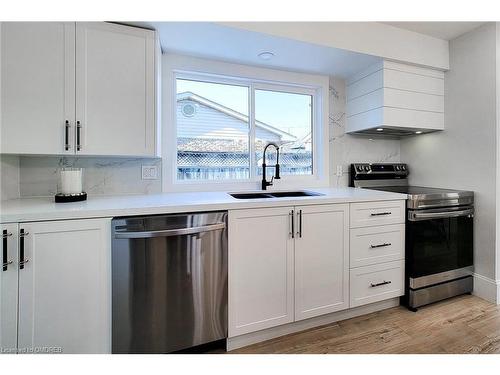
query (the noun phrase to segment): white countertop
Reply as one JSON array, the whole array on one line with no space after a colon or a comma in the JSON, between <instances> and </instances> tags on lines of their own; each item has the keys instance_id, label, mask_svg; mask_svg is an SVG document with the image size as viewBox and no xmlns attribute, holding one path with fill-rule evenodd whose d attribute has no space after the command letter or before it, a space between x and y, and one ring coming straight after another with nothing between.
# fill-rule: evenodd
<instances>
[{"instance_id":1,"label":"white countertop","mask_svg":"<svg viewBox=\"0 0 500 375\"><path fill-rule=\"evenodd\" d=\"M344 203L353 202L395 200L406 199L406 194L393 193L353 188L315 188L313 189L303 189L325 194L320 196L280 198L246 199L237 199L232 197L226 192L205 192L171 193L144 195L99 196L89 197L87 201L71 203L54 203L54 197L38 198L24 198L4 201L0 202L0 223L71 219L160 214L253 208L292 206L314 204Z\"/></svg>"}]
</instances>

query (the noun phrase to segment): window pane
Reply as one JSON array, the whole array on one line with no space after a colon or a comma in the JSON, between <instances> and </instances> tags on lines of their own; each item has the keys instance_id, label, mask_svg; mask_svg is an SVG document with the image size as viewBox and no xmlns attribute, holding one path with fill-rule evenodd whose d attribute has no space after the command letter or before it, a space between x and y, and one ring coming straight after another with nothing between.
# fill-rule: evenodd
<instances>
[{"instance_id":1,"label":"window pane","mask_svg":"<svg viewBox=\"0 0 500 375\"><path fill-rule=\"evenodd\" d=\"M308 95L264 90L255 90L255 131L256 135L255 144L257 166L257 174L262 176L262 155L263 149L268 142L277 143L280 147L280 170L283 175L308 175L312 174L313 161L312 156L312 96ZM269 147L266 157L267 166L272 166L276 161L274 149Z\"/></svg>"},{"instance_id":2,"label":"window pane","mask_svg":"<svg viewBox=\"0 0 500 375\"><path fill-rule=\"evenodd\" d=\"M249 87L177 79L177 180L205 180L248 179L250 174L248 105L249 97Z\"/></svg>"}]
</instances>

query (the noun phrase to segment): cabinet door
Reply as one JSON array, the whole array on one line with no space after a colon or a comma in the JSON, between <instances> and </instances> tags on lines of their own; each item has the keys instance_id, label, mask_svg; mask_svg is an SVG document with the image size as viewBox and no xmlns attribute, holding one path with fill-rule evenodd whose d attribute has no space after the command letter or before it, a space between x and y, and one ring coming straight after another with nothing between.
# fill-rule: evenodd
<instances>
[{"instance_id":1,"label":"cabinet door","mask_svg":"<svg viewBox=\"0 0 500 375\"><path fill-rule=\"evenodd\" d=\"M229 337L235 336L280 325L294 321L293 301L294 297L293 276L293 242L291 231L292 208L272 208L268 209L235 210L229 212L229 268L228 272L229 288Z\"/></svg>"},{"instance_id":2,"label":"cabinet door","mask_svg":"<svg viewBox=\"0 0 500 375\"><path fill-rule=\"evenodd\" d=\"M91 155L121 155L154 156L155 152L155 35L153 31L113 24L100 22L98 23L77 23L76 30L76 119L80 129L76 129L77 145L77 153Z\"/></svg>"},{"instance_id":3,"label":"cabinet door","mask_svg":"<svg viewBox=\"0 0 500 375\"><path fill-rule=\"evenodd\" d=\"M5 224L0 226L1 238L0 260L2 264L0 270L0 353L15 353L17 348L17 316L18 294L18 228L17 224Z\"/></svg>"},{"instance_id":4,"label":"cabinet door","mask_svg":"<svg viewBox=\"0 0 500 375\"><path fill-rule=\"evenodd\" d=\"M24 257L20 242L20 260L25 260L24 269L19 269L19 352L46 351L68 353L109 353L111 348L110 241L110 219L89 219L28 223L20 225L20 233L27 232L24 238Z\"/></svg>"},{"instance_id":5,"label":"cabinet door","mask_svg":"<svg viewBox=\"0 0 500 375\"><path fill-rule=\"evenodd\" d=\"M73 142L73 135L75 99L74 61L75 57L75 23L34 22L21 23L2 22L1 27L1 110L0 120L2 153L33 154L55 154L74 153ZM69 146L66 151L66 142Z\"/></svg>"},{"instance_id":6,"label":"cabinet door","mask_svg":"<svg viewBox=\"0 0 500 375\"><path fill-rule=\"evenodd\" d=\"M295 209L297 216L297 230L295 242L295 320L300 320L348 308L349 300L348 296L349 288L349 241L348 220L349 208L348 204L334 204L297 207Z\"/></svg>"}]
</instances>

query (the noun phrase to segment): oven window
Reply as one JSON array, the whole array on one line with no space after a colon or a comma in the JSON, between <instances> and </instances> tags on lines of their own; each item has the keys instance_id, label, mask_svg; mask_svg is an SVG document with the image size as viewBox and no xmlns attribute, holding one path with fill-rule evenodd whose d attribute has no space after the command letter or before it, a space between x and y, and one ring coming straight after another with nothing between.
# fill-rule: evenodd
<instances>
[{"instance_id":1,"label":"oven window","mask_svg":"<svg viewBox=\"0 0 500 375\"><path fill-rule=\"evenodd\" d=\"M414 278L434 274L473 265L473 219L465 216L460 217L417 221L408 221L406 239L408 273L410 277Z\"/></svg>"}]
</instances>

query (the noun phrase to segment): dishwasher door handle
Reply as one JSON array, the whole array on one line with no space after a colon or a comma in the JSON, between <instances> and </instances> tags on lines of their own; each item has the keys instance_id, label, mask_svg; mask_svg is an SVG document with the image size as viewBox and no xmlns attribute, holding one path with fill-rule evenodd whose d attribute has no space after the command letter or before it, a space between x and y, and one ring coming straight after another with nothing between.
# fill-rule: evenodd
<instances>
[{"instance_id":1,"label":"dishwasher door handle","mask_svg":"<svg viewBox=\"0 0 500 375\"><path fill-rule=\"evenodd\" d=\"M163 230L149 231L116 231L114 237L114 238L119 239L150 238L159 237L166 237L186 235L196 234L206 232L224 229L226 228L226 223L218 223L204 226L174 229Z\"/></svg>"}]
</instances>

